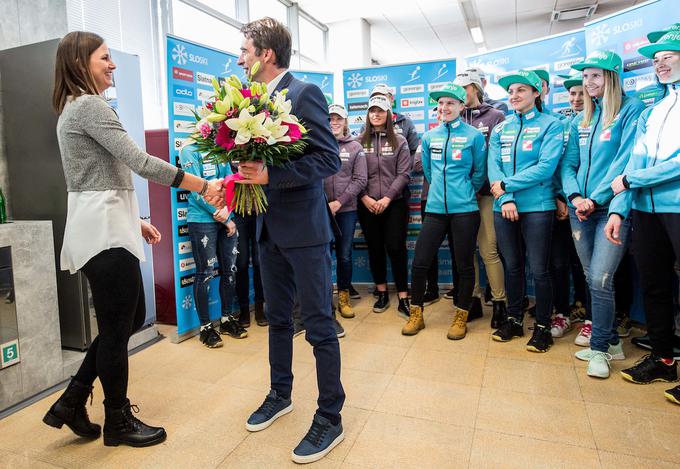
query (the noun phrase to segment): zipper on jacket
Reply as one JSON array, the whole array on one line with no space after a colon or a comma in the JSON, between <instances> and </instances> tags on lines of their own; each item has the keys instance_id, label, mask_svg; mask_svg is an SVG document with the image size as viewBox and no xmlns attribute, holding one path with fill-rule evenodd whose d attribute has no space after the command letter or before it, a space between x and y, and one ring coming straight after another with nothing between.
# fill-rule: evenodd
<instances>
[{"instance_id":1,"label":"zipper on jacket","mask_svg":"<svg viewBox=\"0 0 680 469\"><path fill-rule=\"evenodd\" d=\"M517 151L517 144L518 142L521 137L522 127L523 129L523 123L522 114L519 114L520 125L518 133L516 138L514 142L513 155L513 175L517 174L516 173Z\"/></svg>"},{"instance_id":2,"label":"zipper on jacket","mask_svg":"<svg viewBox=\"0 0 680 469\"><path fill-rule=\"evenodd\" d=\"M675 93L675 99L673 103L670 107L661 124L657 138L655 153L654 157L652 161L652 167L654 167L657 160L661 137L666 122L673 108L677 103L677 93ZM652 208L652 213L655 213L655 206L653 198L653 189L651 186L649 189Z\"/></svg>"},{"instance_id":3,"label":"zipper on jacket","mask_svg":"<svg viewBox=\"0 0 680 469\"><path fill-rule=\"evenodd\" d=\"M587 191L588 180L592 162L592 152L593 140L595 135L595 131L600 121L602 114L602 109L600 109L597 120L591 132L590 139L588 154L588 168L587 168L583 194L583 198L588 198Z\"/></svg>"},{"instance_id":4,"label":"zipper on jacket","mask_svg":"<svg viewBox=\"0 0 680 469\"><path fill-rule=\"evenodd\" d=\"M447 163L446 151L448 148L451 131L450 123L446 124L448 134L445 145L443 151L444 169L443 173L444 185L444 203L445 213L448 214L447 197L446 173Z\"/></svg>"},{"instance_id":5,"label":"zipper on jacket","mask_svg":"<svg viewBox=\"0 0 680 469\"><path fill-rule=\"evenodd\" d=\"M378 170L379 186L378 190L379 198L378 200L382 198L382 188L381 179L382 163L382 159L380 139L380 132L377 132L377 146L375 150L378 162Z\"/></svg>"}]
</instances>

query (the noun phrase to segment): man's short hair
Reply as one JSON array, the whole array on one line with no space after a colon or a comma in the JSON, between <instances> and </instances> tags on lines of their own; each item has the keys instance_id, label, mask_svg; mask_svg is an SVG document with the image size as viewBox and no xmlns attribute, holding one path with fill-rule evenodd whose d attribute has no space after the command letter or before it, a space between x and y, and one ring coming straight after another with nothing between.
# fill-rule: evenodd
<instances>
[{"instance_id":1,"label":"man's short hair","mask_svg":"<svg viewBox=\"0 0 680 469\"><path fill-rule=\"evenodd\" d=\"M286 27L278 21L270 17L264 17L244 25L241 29L241 33L248 39L252 39L255 49L256 55L260 55L263 49L270 49L275 53L276 61L276 65L280 68L289 68L292 49L292 41L290 33Z\"/></svg>"}]
</instances>

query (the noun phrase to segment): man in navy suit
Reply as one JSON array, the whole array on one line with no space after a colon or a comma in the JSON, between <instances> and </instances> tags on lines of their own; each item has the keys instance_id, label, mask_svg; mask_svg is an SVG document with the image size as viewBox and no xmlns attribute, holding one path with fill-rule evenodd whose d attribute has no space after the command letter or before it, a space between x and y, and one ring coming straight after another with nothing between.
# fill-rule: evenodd
<instances>
[{"instance_id":1,"label":"man in navy suit","mask_svg":"<svg viewBox=\"0 0 680 469\"><path fill-rule=\"evenodd\" d=\"M338 172L341 165L337 143L330 129L326 100L318 86L297 80L288 71L292 43L290 33L282 24L271 18L264 18L245 25L241 31L244 36L238 63L248 75L255 63L260 61L260 67L254 77L255 81L266 83L268 92L272 94L288 89L287 97L292 103L292 114L298 117L309 131L304 156L280 166L268 166L255 162L240 163L239 170L245 183L262 184L270 204L266 213L258 217L257 232L266 314L269 325L269 353L271 389L264 402L250 417L246 425L249 431L262 431L280 417L291 411L293 332L292 312L296 296L299 300L308 342L313 345L319 391L318 406L310 430L293 452L292 457L295 462L304 463L316 461L332 450L344 437L340 414L345 396L340 380L340 351L332 314L332 301L330 242L333 236L332 221L323 190L323 179Z\"/></svg>"}]
</instances>

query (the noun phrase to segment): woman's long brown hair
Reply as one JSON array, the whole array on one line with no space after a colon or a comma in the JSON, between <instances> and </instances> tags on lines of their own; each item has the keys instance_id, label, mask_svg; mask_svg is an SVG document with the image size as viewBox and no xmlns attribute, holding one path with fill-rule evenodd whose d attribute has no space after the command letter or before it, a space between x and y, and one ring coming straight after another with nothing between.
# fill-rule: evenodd
<instances>
[{"instance_id":1,"label":"woman's long brown hair","mask_svg":"<svg viewBox=\"0 0 680 469\"><path fill-rule=\"evenodd\" d=\"M392 118L392 112L388 109L385 124L385 132L387 141L395 152L398 146L398 142ZM366 125L363 133L360 138L361 145L367 149L371 147L372 143L372 134L374 129L368 116L368 112L367 110L366 121Z\"/></svg>"},{"instance_id":2,"label":"woman's long brown hair","mask_svg":"<svg viewBox=\"0 0 680 469\"><path fill-rule=\"evenodd\" d=\"M89 68L90 55L104 43L103 38L94 33L79 31L75 31L67 34L59 43L56 56L54 89L53 94L53 107L57 113L61 114L69 96L76 97L85 94L99 95L94 78Z\"/></svg>"}]
</instances>

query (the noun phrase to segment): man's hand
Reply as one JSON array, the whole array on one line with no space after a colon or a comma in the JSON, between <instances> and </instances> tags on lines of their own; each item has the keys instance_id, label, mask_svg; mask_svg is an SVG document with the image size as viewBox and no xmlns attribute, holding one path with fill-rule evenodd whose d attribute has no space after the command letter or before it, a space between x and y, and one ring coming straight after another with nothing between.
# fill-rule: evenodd
<instances>
[{"instance_id":1,"label":"man's hand","mask_svg":"<svg viewBox=\"0 0 680 469\"><path fill-rule=\"evenodd\" d=\"M612 189L614 194L616 195L626 190L627 190L623 182L624 176L625 175L619 175L612 181L611 186Z\"/></svg>"},{"instance_id":2,"label":"man's hand","mask_svg":"<svg viewBox=\"0 0 680 469\"><path fill-rule=\"evenodd\" d=\"M219 210L218 210L213 214L213 218L217 221L221 223L224 223L227 219L230 213L228 207L225 207Z\"/></svg>"},{"instance_id":3,"label":"man's hand","mask_svg":"<svg viewBox=\"0 0 680 469\"><path fill-rule=\"evenodd\" d=\"M556 218L559 220L566 220L568 217L568 209L567 204L558 198L556 200L556 207L557 205L556 214Z\"/></svg>"},{"instance_id":4,"label":"man's hand","mask_svg":"<svg viewBox=\"0 0 680 469\"><path fill-rule=\"evenodd\" d=\"M383 213L385 209L390 205L391 199L387 197L383 197L374 204L374 212L375 214L379 214Z\"/></svg>"},{"instance_id":5,"label":"man's hand","mask_svg":"<svg viewBox=\"0 0 680 469\"><path fill-rule=\"evenodd\" d=\"M505 190L502 189L501 185L501 181L494 181L491 185L491 192L495 199L499 198L506 193Z\"/></svg>"},{"instance_id":6,"label":"man's hand","mask_svg":"<svg viewBox=\"0 0 680 469\"><path fill-rule=\"evenodd\" d=\"M329 207L333 215L335 215L342 205L339 201L335 200L331 202L329 202Z\"/></svg>"},{"instance_id":7,"label":"man's hand","mask_svg":"<svg viewBox=\"0 0 680 469\"><path fill-rule=\"evenodd\" d=\"M607 239L614 244L619 245L623 244L619 238L620 234L620 229L622 222L621 217L617 214L610 214L608 221L604 228L604 232Z\"/></svg>"},{"instance_id":8,"label":"man's hand","mask_svg":"<svg viewBox=\"0 0 680 469\"><path fill-rule=\"evenodd\" d=\"M509 202L502 205L501 208L502 217L510 221L515 222L519 220L519 214L517 210L516 204L513 202Z\"/></svg>"},{"instance_id":9,"label":"man's hand","mask_svg":"<svg viewBox=\"0 0 680 469\"><path fill-rule=\"evenodd\" d=\"M222 186L223 179L215 179L208 182L208 186L206 194L202 197L206 200L206 202L213 206L217 209L222 209L225 205L225 201L223 185Z\"/></svg>"},{"instance_id":10,"label":"man's hand","mask_svg":"<svg viewBox=\"0 0 680 469\"><path fill-rule=\"evenodd\" d=\"M226 225L227 231L227 235L228 237L232 237L235 233L236 235L237 230L236 226L233 220L229 220Z\"/></svg>"},{"instance_id":11,"label":"man's hand","mask_svg":"<svg viewBox=\"0 0 680 469\"><path fill-rule=\"evenodd\" d=\"M269 181L267 165L260 161L252 161L248 162L242 162L238 164L239 174L245 179L235 181L240 184L253 184L266 185Z\"/></svg>"},{"instance_id":12,"label":"man's hand","mask_svg":"<svg viewBox=\"0 0 680 469\"><path fill-rule=\"evenodd\" d=\"M141 221L141 233L145 241L150 245L157 244L161 241L161 234L158 229L151 224L143 220L139 220Z\"/></svg>"}]
</instances>

